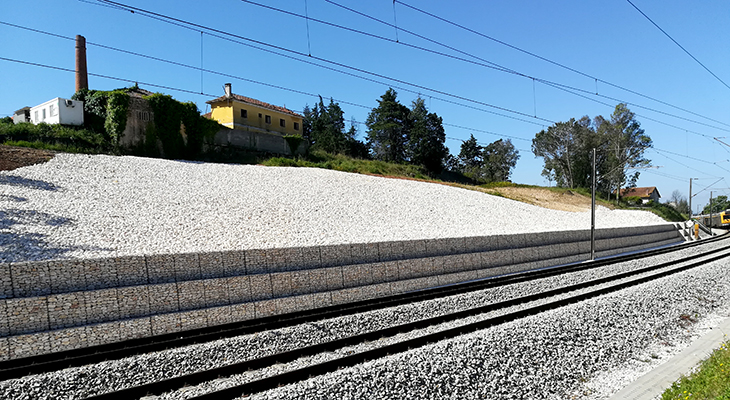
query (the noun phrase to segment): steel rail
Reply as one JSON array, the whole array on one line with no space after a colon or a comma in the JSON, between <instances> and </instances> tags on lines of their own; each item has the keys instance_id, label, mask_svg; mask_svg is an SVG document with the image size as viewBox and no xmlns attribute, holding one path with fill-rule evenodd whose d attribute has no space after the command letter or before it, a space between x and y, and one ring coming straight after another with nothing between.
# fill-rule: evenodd
<instances>
[{"instance_id":1,"label":"steel rail","mask_svg":"<svg viewBox=\"0 0 730 400\"><path fill-rule=\"evenodd\" d=\"M695 255L614 275L474 308L377 330L344 338L228 365L95 396L88 398L98 400L116 398L137 398L152 394L159 394L187 386L196 385L215 379L271 366L278 363L287 363L303 357L334 351L350 346L433 326L548 298L620 280L666 268L682 263L691 263L673 269L564 299L533 307L520 311L427 335L330 361L299 369L197 397L194 399L208 399L231 398L266 390L333 371L387 355L401 352L433 342L455 337L464 333L493 326L534 314L557 308L570 303L580 301L679 272L730 256L730 252L704 260L691 262L699 257L730 250L730 245L720 249L716 249L701 255Z\"/></svg>"}]
</instances>

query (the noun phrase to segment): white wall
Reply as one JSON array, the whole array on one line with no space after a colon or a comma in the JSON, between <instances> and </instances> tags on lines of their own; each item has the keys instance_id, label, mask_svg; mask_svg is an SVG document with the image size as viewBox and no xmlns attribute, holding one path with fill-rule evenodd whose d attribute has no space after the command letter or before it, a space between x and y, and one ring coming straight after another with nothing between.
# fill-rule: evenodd
<instances>
[{"instance_id":1,"label":"white wall","mask_svg":"<svg viewBox=\"0 0 730 400\"><path fill-rule=\"evenodd\" d=\"M37 106L31 108L30 114L31 122L37 124L43 122L49 124L83 125L83 102L79 101L60 98L55 98Z\"/></svg>"}]
</instances>

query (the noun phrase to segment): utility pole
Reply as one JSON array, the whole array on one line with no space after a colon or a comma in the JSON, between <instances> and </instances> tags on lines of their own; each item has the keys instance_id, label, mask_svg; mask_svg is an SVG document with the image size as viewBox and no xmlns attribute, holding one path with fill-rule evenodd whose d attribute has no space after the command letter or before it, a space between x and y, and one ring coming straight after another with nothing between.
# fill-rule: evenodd
<instances>
[{"instance_id":1,"label":"utility pole","mask_svg":"<svg viewBox=\"0 0 730 400\"><path fill-rule=\"evenodd\" d=\"M591 256L590 260L592 261L595 260L595 202L596 180L596 150L597 149L593 148L592 155L593 155L592 162L592 196L591 219Z\"/></svg>"},{"instance_id":2,"label":"utility pole","mask_svg":"<svg viewBox=\"0 0 730 400\"><path fill-rule=\"evenodd\" d=\"M714 192L710 191L710 200L709 204L710 208L710 216L709 225L710 231L711 231L713 224L712 217L713 219L713 202L712 204L713 197L713 193Z\"/></svg>"},{"instance_id":3,"label":"utility pole","mask_svg":"<svg viewBox=\"0 0 730 400\"><path fill-rule=\"evenodd\" d=\"M693 178L690 178L689 185L689 195L688 200L689 198L689 220L693 219L692 218L692 184Z\"/></svg>"}]
</instances>

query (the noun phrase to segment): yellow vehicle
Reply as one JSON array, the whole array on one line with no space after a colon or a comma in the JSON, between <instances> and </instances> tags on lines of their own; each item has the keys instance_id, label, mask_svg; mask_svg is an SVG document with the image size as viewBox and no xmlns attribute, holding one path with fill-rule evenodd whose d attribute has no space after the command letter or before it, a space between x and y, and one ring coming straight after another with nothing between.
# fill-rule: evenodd
<instances>
[{"instance_id":1,"label":"yellow vehicle","mask_svg":"<svg viewBox=\"0 0 730 400\"><path fill-rule=\"evenodd\" d=\"M730 210L726 210L717 213L709 214L705 214L694 216L692 216L705 226L715 228L730 228Z\"/></svg>"}]
</instances>

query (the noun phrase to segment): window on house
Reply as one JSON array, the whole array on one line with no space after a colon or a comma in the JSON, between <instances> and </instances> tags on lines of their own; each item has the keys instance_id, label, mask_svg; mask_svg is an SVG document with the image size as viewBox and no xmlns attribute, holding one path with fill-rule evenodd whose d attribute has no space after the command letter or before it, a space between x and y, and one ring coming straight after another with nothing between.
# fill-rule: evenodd
<instances>
[{"instance_id":1,"label":"window on house","mask_svg":"<svg viewBox=\"0 0 730 400\"><path fill-rule=\"evenodd\" d=\"M56 114L56 109L54 105L50 105L49 108L50 117L51 116L55 116Z\"/></svg>"},{"instance_id":2,"label":"window on house","mask_svg":"<svg viewBox=\"0 0 730 400\"><path fill-rule=\"evenodd\" d=\"M280 127L285 127L286 123L285 125L285 121L284 119L280 119Z\"/></svg>"},{"instance_id":3,"label":"window on house","mask_svg":"<svg viewBox=\"0 0 730 400\"><path fill-rule=\"evenodd\" d=\"M34 113L34 122L38 122L40 121L39 118L39 112L36 110Z\"/></svg>"},{"instance_id":4,"label":"window on house","mask_svg":"<svg viewBox=\"0 0 730 400\"><path fill-rule=\"evenodd\" d=\"M262 114L260 112L258 115L259 118L262 118Z\"/></svg>"},{"instance_id":5,"label":"window on house","mask_svg":"<svg viewBox=\"0 0 730 400\"><path fill-rule=\"evenodd\" d=\"M243 109L239 110L241 111L240 114L241 114L241 118L247 118L247 110Z\"/></svg>"},{"instance_id":6,"label":"window on house","mask_svg":"<svg viewBox=\"0 0 730 400\"><path fill-rule=\"evenodd\" d=\"M267 124L271 124L271 116L267 115L265 117L265 121Z\"/></svg>"},{"instance_id":7,"label":"window on house","mask_svg":"<svg viewBox=\"0 0 730 400\"><path fill-rule=\"evenodd\" d=\"M298 132L299 128L299 124L298 122L294 122L294 130L297 130Z\"/></svg>"},{"instance_id":8,"label":"window on house","mask_svg":"<svg viewBox=\"0 0 730 400\"><path fill-rule=\"evenodd\" d=\"M46 118L46 109L42 109L42 120L45 120Z\"/></svg>"}]
</instances>

